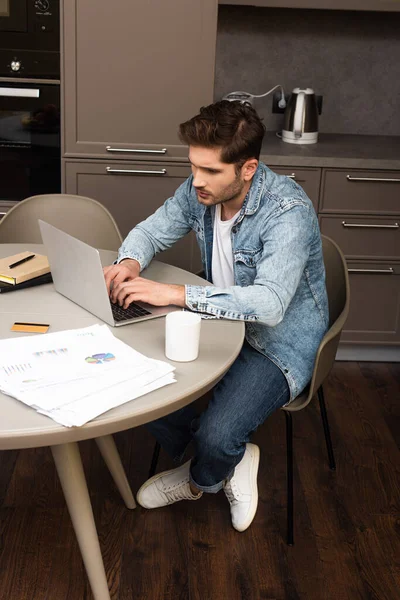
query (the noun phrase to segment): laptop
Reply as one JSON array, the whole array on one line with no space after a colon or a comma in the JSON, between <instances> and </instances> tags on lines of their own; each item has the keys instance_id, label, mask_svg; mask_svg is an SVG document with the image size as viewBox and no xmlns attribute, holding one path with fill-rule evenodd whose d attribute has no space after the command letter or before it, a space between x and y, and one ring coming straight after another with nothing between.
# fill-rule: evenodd
<instances>
[{"instance_id":1,"label":"laptop","mask_svg":"<svg viewBox=\"0 0 400 600\"><path fill-rule=\"evenodd\" d=\"M74 237L39 219L38 221L43 241L50 266L53 280L56 291L71 300L108 324L116 327L163 316L177 310L176 306L157 307L143 303L134 302L126 309L111 303L105 282L99 251Z\"/></svg>"}]
</instances>

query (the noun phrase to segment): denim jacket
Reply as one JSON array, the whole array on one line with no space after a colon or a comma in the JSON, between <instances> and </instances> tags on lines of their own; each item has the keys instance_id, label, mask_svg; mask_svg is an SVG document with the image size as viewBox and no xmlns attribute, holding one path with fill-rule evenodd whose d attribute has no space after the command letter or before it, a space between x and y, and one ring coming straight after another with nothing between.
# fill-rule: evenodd
<instances>
[{"instance_id":1,"label":"denim jacket","mask_svg":"<svg viewBox=\"0 0 400 600\"><path fill-rule=\"evenodd\" d=\"M258 351L274 362L285 375L290 389L290 400L294 399L310 381L318 346L328 327L328 307L321 239L317 217L311 202L301 187L288 177L273 173L264 163L259 163L249 191L231 232L234 274L234 286L226 288L186 285L186 304L191 310L203 312L222 318L246 321L246 340ZM118 261L129 257L137 260L143 270L156 254L168 248L191 230L195 232L200 249L206 279L212 282L212 259L214 207L206 207L198 202L191 175L158 210L130 232L120 248Z\"/></svg>"}]
</instances>

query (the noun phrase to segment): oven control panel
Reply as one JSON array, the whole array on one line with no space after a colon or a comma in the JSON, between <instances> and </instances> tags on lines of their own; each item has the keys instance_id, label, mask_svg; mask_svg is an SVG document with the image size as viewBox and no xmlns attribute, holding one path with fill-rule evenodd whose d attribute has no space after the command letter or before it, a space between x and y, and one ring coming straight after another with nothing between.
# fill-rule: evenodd
<instances>
[{"instance_id":1,"label":"oven control panel","mask_svg":"<svg viewBox=\"0 0 400 600\"><path fill-rule=\"evenodd\" d=\"M15 59L11 61L10 65L11 71L16 72L20 71L21 67L22 66L20 61L17 59Z\"/></svg>"},{"instance_id":2,"label":"oven control panel","mask_svg":"<svg viewBox=\"0 0 400 600\"><path fill-rule=\"evenodd\" d=\"M50 2L47 0L35 0L34 3L34 5L37 11L44 12L48 11L50 7Z\"/></svg>"},{"instance_id":3,"label":"oven control panel","mask_svg":"<svg viewBox=\"0 0 400 600\"><path fill-rule=\"evenodd\" d=\"M60 56L58 52L38 52L27 50L6 50L0 49L0 77L31 78L59 79L60 75Z\"/></svg>"},{"instance_id":4,"label":"oven control panel","mask_svg":"<svg viewBox=\"0 0 400 600\"><path fill-rule=\"evenodd\" d=\"M34 31L46 33L54 31L54 27L58 25L58 18L57 13L59 12L55 10L55 4L54 0L51 3L50 0L33 0L33 6L34 10L32 15L34 23Z\"/></svg>"}]
</instances>

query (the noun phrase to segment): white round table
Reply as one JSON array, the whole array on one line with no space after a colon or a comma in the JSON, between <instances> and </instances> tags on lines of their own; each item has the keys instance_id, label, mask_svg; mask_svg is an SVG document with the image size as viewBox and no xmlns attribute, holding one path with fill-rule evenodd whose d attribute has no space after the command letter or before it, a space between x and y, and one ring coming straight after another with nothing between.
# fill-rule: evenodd
<instances>
[{"instance_id":1,"label":"white round table","mask_svg":"<svg viewBox=\"0 0 400 600\"><path fill-rule=\"evenodd\" d=\"M0 449L17 449L47 446L51 448L95 600L109 600L109 593L91 506L77 442L94 437L128 508L135 508L135 502L112 437L113 433L143 424L175 411L200 397L222 377L239 353L244 340L244 323L223 320L202 320L199 358L191 363L174 363L177 382L135 399L100 416L82 427L66 428L15 399L0 393ZM49 332L86 327L102 321L56 292L52 283L0 295L0 339L27 335L9 331L15 321L49 323ZM111 329L115 336L145 355L155 359L166 360L164 353L164 317ZM183 270L154 260L144 273L144 277L167 283L205 285L205 280ZM0 244L0 258L13 255L25 250L45 255L44 246L36 244ZM111 264L117 255L113 251L100 251L103 265Z\"/></svg>"}]
</instances>

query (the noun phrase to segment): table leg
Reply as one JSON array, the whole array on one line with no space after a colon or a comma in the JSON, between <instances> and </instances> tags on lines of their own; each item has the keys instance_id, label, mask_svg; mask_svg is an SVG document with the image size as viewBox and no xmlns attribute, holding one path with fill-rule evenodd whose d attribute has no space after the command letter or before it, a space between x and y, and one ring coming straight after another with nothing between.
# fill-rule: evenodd
<instances>
[{"instance_id":1,"label":"table leg","mask_svg":"<svg viewBox=\"0 0 400 600\"><path fill-rule=\"evenodd\" d=\"M90 500L82 464L78 444L74 442L60 445L52 446L51 449L73 525L93 594L95 600L110 600L110 596L102 558Z\"/></svg>"},{"instance_id":2,"label":"table leg","mask_svg":"<svg viewBox=\"0 0 400 600\"><path fill-rule=\"evenodd\" d=\"M135 501L122 464L120 458L114 439L112 435L106 435L95 439L104 460L123 499L128 509L134 509L136 505Z\"/></svg>"}]
</instances>

